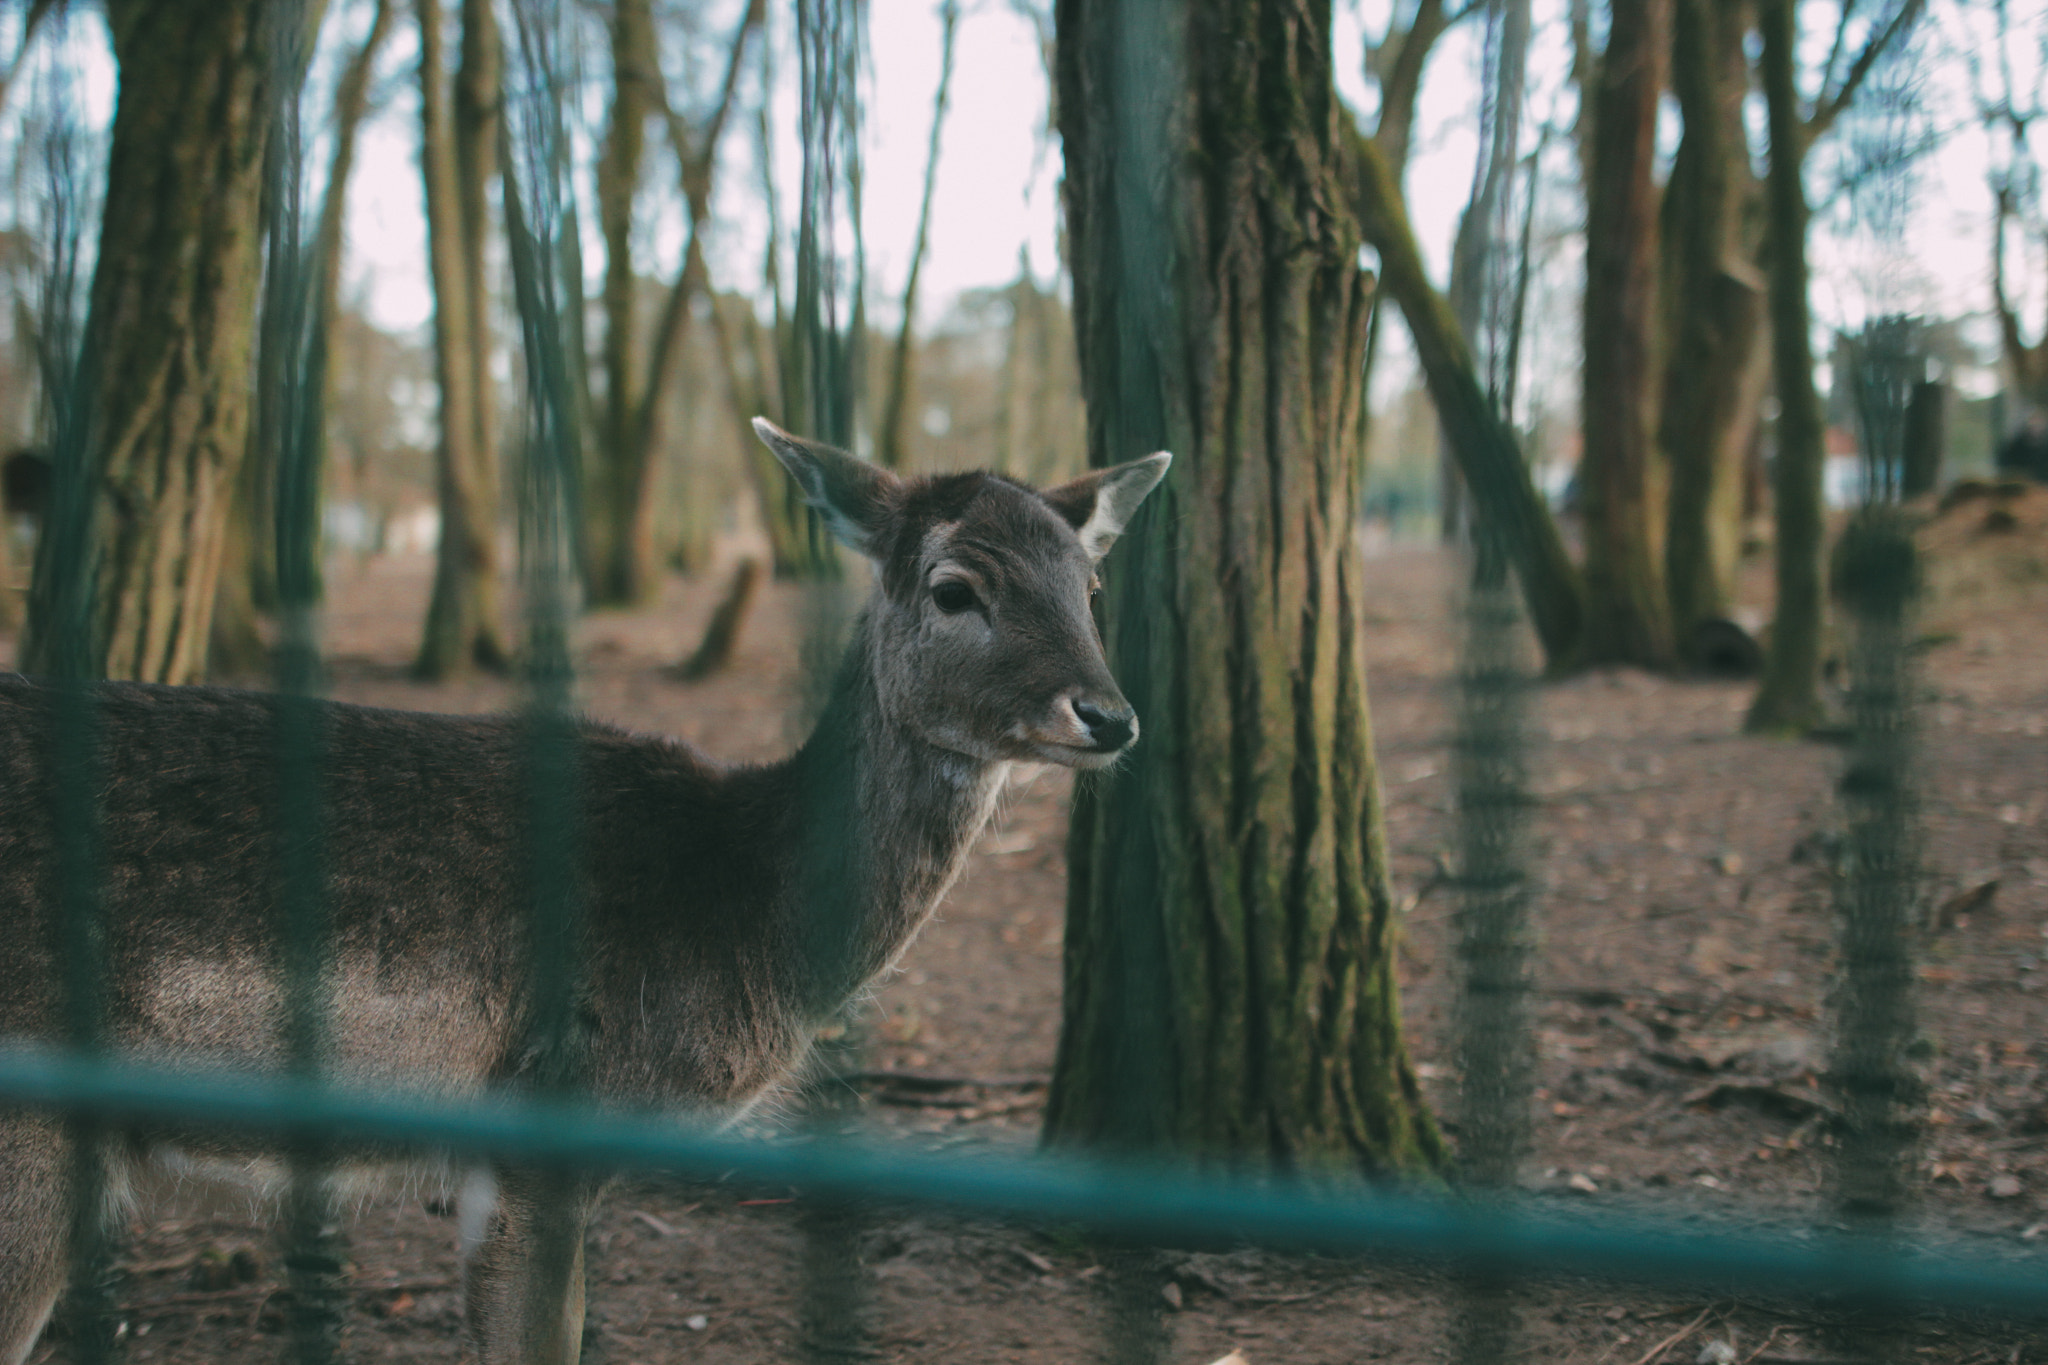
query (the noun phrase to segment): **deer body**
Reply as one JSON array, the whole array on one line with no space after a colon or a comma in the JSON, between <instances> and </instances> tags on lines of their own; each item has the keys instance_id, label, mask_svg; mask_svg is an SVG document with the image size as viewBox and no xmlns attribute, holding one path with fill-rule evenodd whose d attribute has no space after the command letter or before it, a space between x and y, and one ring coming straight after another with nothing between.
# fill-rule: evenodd
<instances>
[{"instance_id":1,"label":"deer body","mask_svg":"<svg viewBox=\"0 0 2048 1365\"><path fill-rule=\"evenodd\" d=\"M900 955L958 874L1014 760L1106 764L1135 737L1135 722L1108 674L1086 610L1093 563L1165 469L1157 456L1039 494L985 474L906 482L762 424L764 437L840 537L877 560L877 583L815 734L790 760L761 767L723 767L680 744L585 722L575 733L582 969L573 1058L580 1080L600 1102L667 1108L710 1121L737 1113L797 1065L816 1026ZM530 831L526 726L515 718L451 718L324 703L321 712L321 868L329 917L330 1074L347 1081L457 1095L528 1081L538 1060L527 1004ZM118 1054L178 1067L280 1065L285 993L278 936L277 729L274 699L222 689L106 684L96 694L107 1042ZM31 681L0 677L0 890L15 930L0 940L0 1044L61 1039L61 969L54 952L49 690ZM581 1334L581 1219L597 1189L579 1186L569 1218L547 1221L532 1174L504 1167L465 1272L467 1309L477 1354L487 1362L574 1362ZM58 1122L0 1110L0 1365L23 1361L63 1284L70 1161ZM259 1169L216 1138L129 1132L107 1148L116 1176L170 1154Z\"/></svg>"}]
</instances>

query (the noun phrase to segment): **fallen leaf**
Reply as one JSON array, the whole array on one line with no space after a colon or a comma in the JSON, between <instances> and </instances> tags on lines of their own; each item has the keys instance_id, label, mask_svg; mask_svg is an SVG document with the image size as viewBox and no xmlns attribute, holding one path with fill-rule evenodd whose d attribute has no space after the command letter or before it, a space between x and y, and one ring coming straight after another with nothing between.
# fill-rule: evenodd
<instances>
[{"instance_id":1,"label":"fallen leaf","mask_svg":"<svg viewBox=\"0 0 2048 1365\"><path fill-rule=\"evenodd\" d=\"M1233 1349L1229 1354L1210 1363L1210 1365L1250 1365L1247 1359L1239 1350Z\"/></svg>"},{"instance_id":2,"label":"fallen leaf","mask_svg":"<svg viewBox=\"0 0 2048 1365\"><path fill-rule=\"evenodd\" d=\"M1590 1177L1582 1173L1574 1172L1568 1178L1566 1184L1571 1190L1582 1193L1591 1194L1598 1192L1598 1186Z\"/></svg>"},{"instance_id":3,"label":"fallen leaf","mask_svg":"<svg viewBox=\"0 0 2048 1365\"><path fill-rule=\"evenodd\" d=\"M1183 1306L1184 1298L1180 1286L1173 1282L1168 1282L1161 1289L1161 1296L1170 1307L1178 1312Z\"/></svg>"},{"instance_id":4,"label":"fallen leaf","mask_svg":"<svg viewBox=\"0 0 2048 1365\"><path fill-rule=\"evenodd\" d=\"M684 1325L688 1330L696 1332L705 1330L708 1326L709 1320L707 1315L699 1313L691 1315L685 1319Z\"/></svg>"},{"instance_id":5,"label":"fallen leaf","mask_svg":"<svg viewBox=\"0 0 2048 1365\"><path fill-rule=\"evenodd\" d=\"M677 1237L681 1235L675 1227L656 1215L642 1210L633 1210L631 1217L662 1237Z\"/></svg>"},{"instance_id":6,"label":"fallen leaf","mask_svg":"<svg viewBox=\"0 0 2048 1365\"><path fill-rule=\"evenodd\" d=\"M1989 1197L1996 1199L2008 1199L2018 1197L2022 1191L2022 1183L2016 1175L2007 1173L1994 1176L1989 1183L1986 1192Z\"/></svg>"}]
</instances>

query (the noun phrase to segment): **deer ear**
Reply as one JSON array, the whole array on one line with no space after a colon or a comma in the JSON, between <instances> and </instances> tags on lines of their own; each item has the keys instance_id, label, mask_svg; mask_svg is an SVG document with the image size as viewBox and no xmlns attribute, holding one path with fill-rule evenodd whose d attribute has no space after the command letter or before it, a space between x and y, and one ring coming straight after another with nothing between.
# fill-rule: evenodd
<instances>
[{"instance_id":1,"label":"deer ear","mask_svg":"<svg viewBox=\"0 0 2048 1365\"><path fill-rule=\"evenodd\" d=\"M835 447L793 436L765 418L756 416L751 423L757 435L798 484L805 502L821 515L835 538L852 550L871 556L876 553L876 541L891 509L900 482L895 476Z\"/></svg>"},{"instance_id":2,"label":"deer ear","mask_svg":"<svg viewBox=\"0 0 2048 1365\"><path fill-rule=\"evenodd\" d=\"M1161 451L1137 460L1103 469L1041 492L1041 496L1073 526L1089 558L1100 561L1140 505L1163 478L1173 458L1169 452Z\"/></svg>"}]
</instances>

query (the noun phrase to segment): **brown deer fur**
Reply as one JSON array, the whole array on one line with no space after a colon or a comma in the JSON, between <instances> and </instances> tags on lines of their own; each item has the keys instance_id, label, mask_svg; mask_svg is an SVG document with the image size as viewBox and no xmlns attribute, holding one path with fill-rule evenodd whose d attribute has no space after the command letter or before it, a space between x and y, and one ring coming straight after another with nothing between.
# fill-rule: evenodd
<instances>
[{"instance_id":1,"label":"brown deer fur","mask_svg":"<svg viewBox=\"0 0 2048 1365\"><path fill-rule=\"evenodd\" d=\"M757 422L761 435L841 539L876 561L876 585L814 736L789 760L760 767L726 767L679 743L585 722L576 731L583 973L573 1064L601 1102L661 1106L712 1121L735 1114L797 1065L817 1024L898 957L952 883L1014 760L1102 767L1135 739L1136 721L1109 674L1088 610L1095 562L1166 469L1162 453L1040 493L984 472L906 480ZM467 718L322 704L320 861L331 919L332 1074L351 1082L459 1096L527 1081L536 1061L527 1005L528 733L517 717ZM116 1054L178 1067L276 1067L282 1058L283 993L278 936L277 703L263 694L108 683L95 692L108 1035ZM0 896L11 921L0 941L0 1045L61 1038L49 744L53 694L43 683L0 676ZM569 1219L544 1219L531 1174L502 1168L465 1273L473 1344L484 1362L573 1362L581 1333L581 1223L596 1186L578 1186ZM55 1119L0 1111L0 1365L24 1360L62 1287L69 1225L69 1156ZM266 1179L260 1156L195 1134L133 1131L108 1144L114 1186L166 1160Z\"/></svg>"}]
</instances>

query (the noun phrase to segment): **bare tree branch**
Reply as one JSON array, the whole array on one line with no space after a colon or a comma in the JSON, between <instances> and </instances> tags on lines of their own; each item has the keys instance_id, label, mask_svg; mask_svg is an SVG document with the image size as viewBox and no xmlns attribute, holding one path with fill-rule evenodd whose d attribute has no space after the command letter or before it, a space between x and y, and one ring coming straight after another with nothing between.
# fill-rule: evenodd
<instances>
[{"instance_id":1,"label":"bare tree branch","mask_svg":"<svg viewBox=\"0 0 2048 1365\"><path fill-rule=\"evenodd\" d=\"M1825 133L1854 98L1880 57L1909 30L1925 7L1925 0L1904 0L1891 19L1872 34L1832 95L1827 94L1825 85L1813 113L1806 121L1806 138L1809 145ZM1850 7L1845 5L1844 20L1846 24Z\"/></svg>"}]
</instances>

